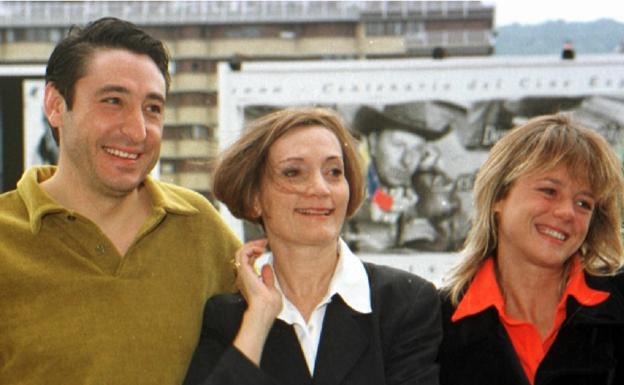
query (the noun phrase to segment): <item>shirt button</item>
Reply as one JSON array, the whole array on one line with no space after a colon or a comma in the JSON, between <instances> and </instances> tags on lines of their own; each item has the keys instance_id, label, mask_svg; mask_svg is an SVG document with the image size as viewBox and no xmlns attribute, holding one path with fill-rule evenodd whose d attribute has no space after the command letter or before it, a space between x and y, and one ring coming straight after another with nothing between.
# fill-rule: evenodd
<instances>
[{"instance_id":1,"label":"shirt button","mask_svg":"<svg viewBox=\"0 0 624 385\"><path fill-rule=\"evenodd\" d=\"M106 250L105 246L101 244L99 244L95 247L95 251L100 254L104 254Z\"/></svg>"}]
</instances>

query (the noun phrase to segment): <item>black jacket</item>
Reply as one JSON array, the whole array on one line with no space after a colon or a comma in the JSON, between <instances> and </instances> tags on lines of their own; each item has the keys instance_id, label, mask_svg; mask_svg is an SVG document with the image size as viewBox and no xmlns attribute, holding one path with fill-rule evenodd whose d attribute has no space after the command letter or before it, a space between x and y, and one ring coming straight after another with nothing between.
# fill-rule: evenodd
<instances>
[{"instance_id":1,"label":"black jacket","mask_svg":"<svg viewBox=\"0 0 624 385\"><path fill-rule=\"evenodd\" d=\"M246 304L240 295L222 295L214 297L206 303L200 341L191 363L185 384L244 385L305 385L309 384L326 385L364 385L405 384L438 385L437 349L441 340L441 326L438 297L432 284L407 272L366 263L366 270L370 281L372 313L360 314L349 308L338 295L334 296L326 311L313 377L309 375L305 360L293 328L280 320L276 320L267 338L261 360L261 368L257 367L230 344L239 328Z\"/></svg>"},{"instance_id":2,"label":"black jacket","mask_svg":"<svg viewBox=\"0 0 624 385\"><path fill-rule=\"evenodd\" d=\"M588 286L611 294L605 302L592 307L581 306L573 297L568 298L566 305L566 319L562 325L554 342L539 366L536 374L535 385L624 385L624 274L613 277L594 277L585 275ZM442 310L444 337L439 351L440 379L441 385L530 385L507 333L493 306L479 313L451 323L451 317L454 311L447 297L442 295Z\"/></svg>"}]
</instances>

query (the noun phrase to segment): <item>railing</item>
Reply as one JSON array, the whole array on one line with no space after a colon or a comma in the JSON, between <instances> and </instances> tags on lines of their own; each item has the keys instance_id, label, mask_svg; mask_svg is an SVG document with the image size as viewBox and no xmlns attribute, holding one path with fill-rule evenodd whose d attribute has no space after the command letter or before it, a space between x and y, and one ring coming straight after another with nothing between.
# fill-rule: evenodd
<instances>
[{"instance_id":1,"label":"railing","mask_svg":"<svg viewBox=\"0 0 624 385\"><path fill-rule=\"evenodd\" d=\"M142 25L206 23L240 23L254 21L277 22L282 21L307 20L358 19L359 7L356 2L256 1L172 1L154 2L148 1L126 2L91 1L83 2L12 2L0 1L0 27L9 26L63 26L75 24L83 24L103 16L114 16Z\"/></svg>"},{"instance_id":2,"label":"railing","mask_svg":"<svg viewBox=\"0 0 624 385\"><path fill-rule=\"evenodd\" d=\"M0 27L67 26L74 24L83 24L103 16L113 16L128 20L140 25L166 25L201 23L206 24L226 23L316 21L347 20L358 20L364 17L378 17L385 18L394 15L405 17L421 16L426 17L449 17L453 16L466 17L479 14L492 17L494 7L482 5L480 1L365 1L161 1L62 1L58 2L46 1L39 2L23 1L0 1Z\"/></svg>"},{"instance_id":3,"label":"railing","mask_svg":"<svg viewBox=\"0 0 624 385\"><path fill-rule=\"evenodd\" d=\"M361 11L362 15L385 18L389 17L414 18L457 18L486 17L493 18L494 7L490 5L484 5L479 1L372 1L370 2L363 2L364 6Z\"/></svg>"}]
</instances>

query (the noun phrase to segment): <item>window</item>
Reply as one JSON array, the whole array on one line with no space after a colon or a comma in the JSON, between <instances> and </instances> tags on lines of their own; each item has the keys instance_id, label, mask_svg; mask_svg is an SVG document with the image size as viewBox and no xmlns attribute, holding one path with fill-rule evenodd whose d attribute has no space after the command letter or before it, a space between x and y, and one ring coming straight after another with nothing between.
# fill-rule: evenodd
<instances>
[{"instance_id":1,"label":"window","mask_svg":"<svg viewBox=\"0 0 624 385\"><path fill-rule=\"evenodd\" d=\"M62 29L58 28L51 28L49 31L49 41L55 43L56 43L60 42L65 35Z\"/></svg>"},{"instance_id":2,"label":"window","mask_svg":"<svg viewBox=\"0 0 624 385\"><path fill-rule=\"evenodd\" d=\"M383 22L367 22L365 28L365 34L368 36L383 36L385 32L384 30L384 26L385 27Z\"/></svg>"},{"instance_id":3,"label":"window","mask_svg":"<svg viewBox=\"0 0 624 385\"><path fill-rule=\"evenodd\" d=\"M407 30L407 26L406 22L402 21L386 21L384 22L368 22L366 25L365 32L367 36L401 36L405 35ZM410 28L414 28L414 22L410 22L411 25Z\"/></svg>"},{"instance_id":4,"label":"window","mask_svg":"<svg viewBox=\"0 0 624 385\"><path fill-rule=\"evenodd\" d=\"M404 32L404 23L400 21L393 21L395 22L391 22L387 23L386 27L386 34L388 35L395 36L399 36L403 34Z\"/></svg>"},{"instance_id":5,"label":"window","mask_svg":"<svg viewBox=\"0 0 624 385\"><path fill-rule=\"evenodd\" d=\"M163 134L164 139L178 140L187 139L191 139L195 140L200 139L206 140L211 139L213 135L212 131L209 127L201 125L185 125L181 126L168 126L165 130Z\"/></svg>"},{"instance_id":6,"label":"window","mask_svg":"<svg viewBox=\"0 0 624 385\"><path fill-rule=\"evenodd\" d=\"M224 31L224 37L229 38L257 38L262 36L261 29L257 26L241 26L237 28L229 28Z\"/></svg>"}]
</instances>

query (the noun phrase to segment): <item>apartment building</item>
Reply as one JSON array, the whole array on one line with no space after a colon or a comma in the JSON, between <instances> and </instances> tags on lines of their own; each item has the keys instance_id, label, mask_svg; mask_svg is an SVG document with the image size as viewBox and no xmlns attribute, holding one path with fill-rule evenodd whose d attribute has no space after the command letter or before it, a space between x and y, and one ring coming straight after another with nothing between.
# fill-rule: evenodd
<instances>
[{"instance_id":1,"label":"apartment building","mask_svg":"<svg viewBox=\"0 0 624 385\"><path fill-rule=\"evenodd\" d=\"M88 1L34 2L0 1L0 65L31 64L44 64L54 46L75 23L81 25L103 16L113 16L132 21L165 41L172 55L172 87L168 100L161 158L161 179L191 188L211 198L210 190L212 162L218 149L218 101L217 62L228 61L234 69L245 61L270 60L327 60L429 57L490 55L493 51L494 6L477 1L204 1L122 2Z\"/></svg>"}]
</instances>

